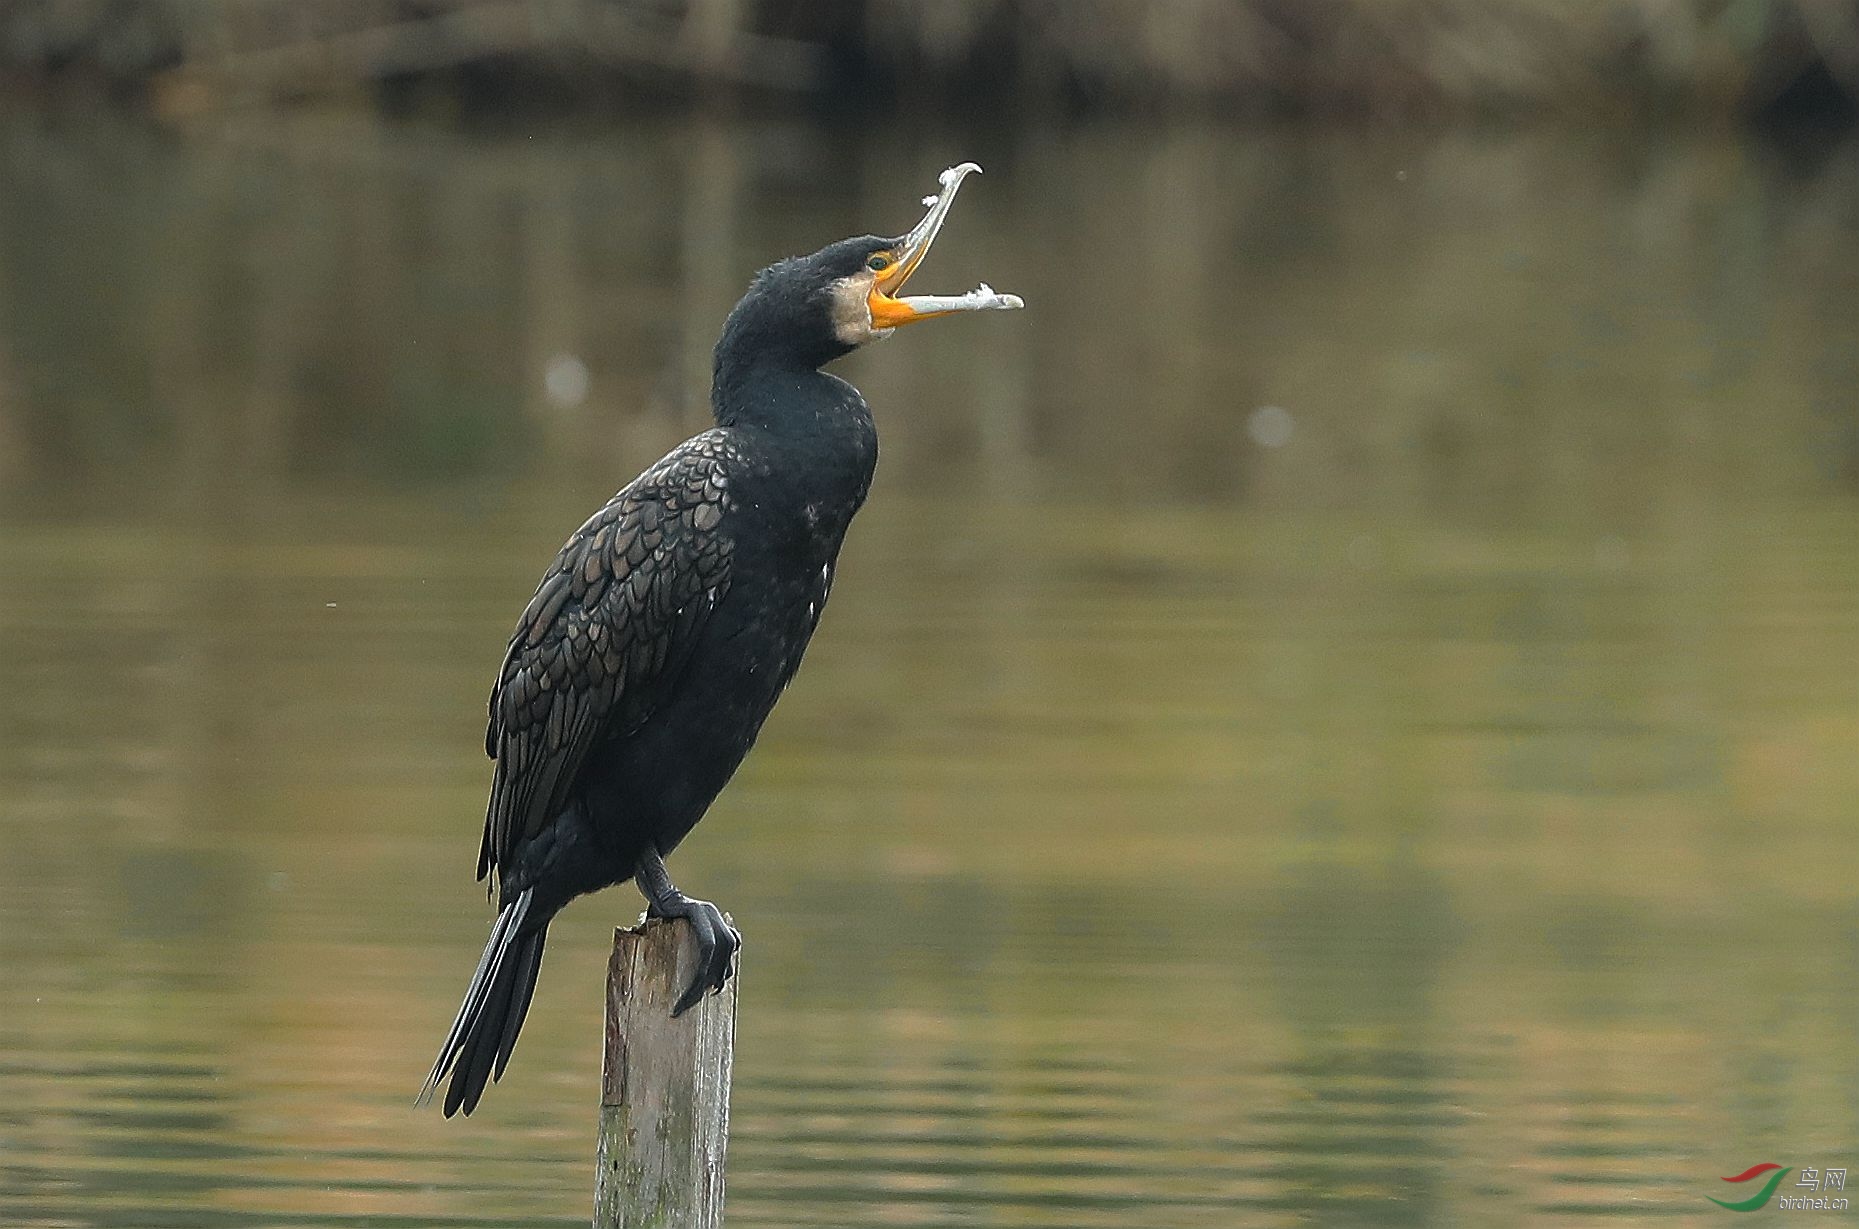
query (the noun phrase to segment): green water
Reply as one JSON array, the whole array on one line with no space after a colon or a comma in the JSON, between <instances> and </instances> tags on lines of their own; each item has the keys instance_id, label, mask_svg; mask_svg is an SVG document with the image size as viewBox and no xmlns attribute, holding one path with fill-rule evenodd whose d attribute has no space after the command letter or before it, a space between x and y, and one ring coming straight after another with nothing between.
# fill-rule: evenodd
<instances>
[{"instance_id":1,"label":"green water","mask_svg":"<svg viewBox=\"0 0 1859 1229\"><path fill-rule=\"evenodd\" d=\"M1143 1227L1666 1224L1716 1221L1724 1173L1859 1161L1859 147L1703 136L1104 127L1003 136L670 123L470 136L336 119L236 117L189 131L16 113L0 125L0 1215L5 1226L570 1226L589 1211L606 937L641 907L630 887L578 903L555 926L539 997L509 1075L468 1122L410 1108L485 935L487 907L471 880L486 785L482 703L509 627L565 531L703 417L702 372L720 317L758 264L851 232L903 229L944 164L984 163L915 287L953 293L981 279L1027 297L1026 313L924 325L844 364L877 409L885 456L811 656L740 776L671 864L681 886L728 907L746 934L728 1195L731 1225Z\"/></svg>"}]
</instances>

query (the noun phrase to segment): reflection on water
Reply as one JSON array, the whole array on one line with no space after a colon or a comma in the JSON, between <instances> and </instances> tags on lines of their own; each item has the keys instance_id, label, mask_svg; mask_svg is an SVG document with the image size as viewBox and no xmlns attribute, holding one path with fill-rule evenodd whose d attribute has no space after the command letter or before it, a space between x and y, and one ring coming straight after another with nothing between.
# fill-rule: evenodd
<instances>
[{"instance_id":1,"label":"reflection on water","mask_svg":"<svg viewBox=\"0 0 1859 1229\"><path fill-rule=\"evenodd\" d=\"M1758 1160L1831 1166L1859 1160L1859 847L1859 441L1854 149L1780 150L1718 139L1101 129L973 139L706 125L470 137L321 120L180 134L17 116L0 126L0 849L0 1222L24 1226L584 1224L591 1193L600 986L608 929L639 907L621 890L565 914L512 1076L466 1124L409 1108L488 923L470 876L485 784L481 702L509 623L566 528L702 417L701 378L715 327L752 266L839 235L909 222L919 184L960 154L990 167L922 277L945 291L986 279L1027 296L1023 316L926 328L847 364L878 409L886 457L816 649L739 781L676 860L681 883L730 907L748 935L729 1199L733 1225L1120 1226L1563 1224L1698 1216L1709 1184Z\"/></svg>"}]
</instances>

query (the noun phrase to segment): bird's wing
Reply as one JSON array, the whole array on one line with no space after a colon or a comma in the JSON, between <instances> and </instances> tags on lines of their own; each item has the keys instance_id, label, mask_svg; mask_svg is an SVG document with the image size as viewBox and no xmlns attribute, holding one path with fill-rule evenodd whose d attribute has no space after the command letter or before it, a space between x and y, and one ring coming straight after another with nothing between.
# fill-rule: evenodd
<instances>
[{"instance_id":1,"label":"bird's wing","mask_svg":"<svg viewBox=\"0 0 1859 1229\"><path fill-rule=\"evenodd\" d=\"M478 870L479 878L510 862L520 841L540 831L564 808L588 752L605 737L637 728L668 694L703 624L729 587L732 540L724 523L731 501L727 469L733 459L724 433L711 430L681 445L618 494L571 537L548 570L518 624L490 698L486 750L496 763Z\"/></svg>"}]
</instances>

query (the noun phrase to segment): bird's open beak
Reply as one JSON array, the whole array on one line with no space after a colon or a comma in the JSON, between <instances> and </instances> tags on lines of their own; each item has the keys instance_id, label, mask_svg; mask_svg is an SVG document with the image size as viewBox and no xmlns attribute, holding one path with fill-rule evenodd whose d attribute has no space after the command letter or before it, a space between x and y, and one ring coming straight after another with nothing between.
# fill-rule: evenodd
<instances>
[{"instance_id":1,"label":"bird's open beak","mask_svg":"<svg viewBox=\"0 0 1859 1229\"><path fill-rule=\"evenodd\" d=\"M896 296L926 255L949 212L962 181L969 173L979 173L981 168L970 161L943 171L939 178L939 193L924 200L929 209L923 219L890 249L891 264L876 277L867 299L874 329L888 329L936 316L970 311L1019 309L1025 306L1020 296L996 293L984 283L966 294L955 296Z\"/></svg>"}]
</instances>

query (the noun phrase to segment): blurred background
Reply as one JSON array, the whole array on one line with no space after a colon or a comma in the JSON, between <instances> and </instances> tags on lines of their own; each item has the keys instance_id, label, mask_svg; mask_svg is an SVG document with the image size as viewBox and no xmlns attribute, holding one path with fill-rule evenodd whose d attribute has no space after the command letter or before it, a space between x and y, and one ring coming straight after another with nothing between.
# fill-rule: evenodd
<instances>
[{"instance_id":1,"label":"blurred background","mask_svg":"<svg viewBox=\"0 0 1859 1229\"><path fill-rule=\"evenodd\" d=\"M630 887L580 902L556 922L540 994L508 1077L468 1123L409 1106L482 945L489 911L471 878L486 787L483 702L510 625L564 534L663 449L706 424L709 348L754 269L851 233L902 231L946 164L983 163L915 287L1021 292L1028 311L912 330L841 365L876 408L884 459L811 656L736 782L673 861L679 884L730 909L746 934L728 1206L734 1226L1681 1225L1713 1215L1723 1173L1859 1162L1859 143L1859 4L1848 0L934 0L181 0L0 2L0 1222L8 1226L568 1226L588 1219L605 951L641 906Z\"/></svg>"}]
</instances>

